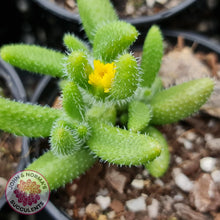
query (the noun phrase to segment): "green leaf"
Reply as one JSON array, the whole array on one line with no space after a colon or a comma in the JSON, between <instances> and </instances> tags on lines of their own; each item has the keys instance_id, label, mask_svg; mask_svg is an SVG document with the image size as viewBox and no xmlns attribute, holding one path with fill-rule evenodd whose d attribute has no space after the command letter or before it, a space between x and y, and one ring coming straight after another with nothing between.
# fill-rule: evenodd
<instances>
[{"instance_id":1,"label":"green leaf","mask_svg":"<svg viewBox=\"0 0 220 220\"><path fill-rule=\"evenodd\" d=\"M110 92L111 99L116 100L121 100L126 99L132 96L137 88L138 87L139 79L139 75L138 66L135 58L130 54L125 54L120 57L116 63L116 73L111 87Z\"/></svg>"},{"instance_id":2,"label":"green leaf","mask_svg":"<svg viewBox=\"0 0 220 220\"><path fill-rule=\"evenodd\" d=\"M157 158L152 161L145 164L145 166L148 170L151 175L155 177L161 177L167 170L169 166L170 160L170 154L168 148L167 142L163 135L155 128L153 127L148 127L145 131L148 135L156 139L160 144L162 148L161 149L161 153Z\"/></svg>"},{"instance_id":3,"label":"green leaf","mask_svg":"<svg viewBox=\"0 0 220 220\"><path fill-rule=\"evenodd\" d=\"M14 66L31 72L43 74L48 75L50 75L54 77L63 77L63 67L62 63L65 56L61 53L54 50L45 48L38 46L33 45L17 44L12 44L10 45L6 45L1 48L0 53L2 59Z\"/></svg>"},{"instance_id":4,"label":"green leaf","mask_svg":"<svg viewBox=\"0 0 220 220\"><path fill-rule=\"evenodd\" d=\"M93 41L95 34L99 27L113 21L119 20L118 19L117 15L110 1L108 0L77 0L77 3L81 20L86 33L91 43Z\"/></svg>"},{"instance_id":5,"label":"green leaf","mask_svg":"<svg viewBox=\"0 0 220 220\"><path fill-rule=\"evenodd\" d=\"M151 87L152 84L160 68L161 63L163 54L163 38L160 30L158 26L154 25L153 25L148 32L144 44L142 57L141 66L143 73L142 80L143 78L142 85L142 86Z\"/></svg>"},{"instance_id":6,"label":"green leaf","mask_svg":"<svg viewBox=\"0 0 220 220\"><path fill-rule=\"evenodd\" d=\"M86 54L82 51L73 51L68 57L66 61L66 73L69 80L73 81L83 88L87 88L89 86L88 82L89 78L89 74L92 72L92 68L88 61L88 58Z\"/></svg>"},{"instance_id":7,"label":"green leaf","mask_svg":"<svg viewBox=\"0 0 220 220\"><path fill-rule=\"evenodd\" d=\"M53 122L59 118L59 117L63 117L63 112L59 110L47 107L44 107L12 101L8 99L0 98L0 129L15 134L19 136L38 137L49 137Z\"/></svg>"},{"instance_id":8,"label":"green leaf","mask_svg":"<svg viewBox=\"0 0 220 220\"><path fill-rule=\"evenodd\" d=\"M147 127L151 119L151 111L150 106L149 106L144 103L137 101L133 101L129 103L128 114L128 129L134 131L132 132L137 132L142 130L146 127Z\"/></svg>"},{"instance_id":9,"label":"green leaf","mask_svg":"<svg viewBox=\"0 0 220 220\"><path fill-rule=\"evenodd\" d=\"M68 33L64 35L63 39L64 43L68 50L72 52L73 51L82 51L88 53L89 53L89 49L87 44L81 40L73 34L70 34Z\"/></svg>"},{"instance_id":10,"label":"green leaf","mask_svg":"<svg viewBox=\"0 0 220 220\"><path fill-rule=\"evenodd\" d=\"M82 147L85 142L87 138L88 129L85 125L81 124L79 124L74 128L75 127L68 124L71 122L67 122L62 119L58 119L54 124L52 129L51 132L50 139L51 149L54 154L59 156L60 155L65 155L72 154L76 151L80 149L80 147ZM84 131L82 136L82 133L83 129Z\"/></svg>"},{"instance_id":11,"label":"green leaf","mask_svg":"<svg viewBox=\"0 0 220 220\"><path fill-rule=\"evenodd\" d=\"M131 44L137 39L138 33L134 26L128 23L121 21L115 21L117 22L112 22L101 27L97 32L94 39L93 48L94 58L102 60L106 62L111 62L115 59L116 59L119 54L128 49Z\"/></svg>"},{"instance_id":12,"label":"green leaf","mask_svg":"<svg viewBox=\"0 0 220 220\"><path fill-rule=\"evenodd\" d=\"M127 131L119 128L113 127L104 123L98 123L93 120L90 124L92 132L90 137L87 143L90 149L98 156L103 160L116 164L121 165L140 165L152 160L159 156L161 149L160 144L151 137Z\"/></svg>"},{"instance_id":13,"label":"green leaf","mask_svg":"<svg viewBox=\"0 0 220 220\"><path fill-rule=\"evenodd\" d=\"M82 121L84 117L85 111L85 107L82 96L79 90L77 85L73 82L66 82L65 86L63 90L63 108L68 115L73 119L80 121Z\"/></svg>"},{"instance_id":14,"label":"green leaf","mask_svg":"<svg viewBox=\"0 0 220 220\"><path fill-rule=\"evenodd\" d=\"M97 120L113 124L115 124L116 120L116 109L114 105L106 105L101 103L99 104L94 104L86 113L87 118L90 120Z\"/></svg>"},{"instance_id":15,"label":"green leaf","mask_svg":"<svg viewBox=\"0 0 220 220\"><path fill-rule=\"evenodd\" d=\"M152 99L150 103L153 111L153 117L150 124L164 124L176 122L180 120L189 116L199 110L199 109L207 100L211 94L213 90L214 84L213 80L206 78L201 79L193 80L170 88L157 93Z\"/></svg>"},{"instance_id":16,"label":"green leaf","mask_svg":"<svg viewBox=\"0 0 220 220\"><path fill-rule=\"evenodd\" d=\"M46 152L46 153L36 160L25 169L30 170L36 171L43 175L46 179L48 182L51 191L65 185L67 183L78 177L82 174L94 164L95 160L93 156L91 154L90 150L86 149L82 149L82 150L77 151L70 155L64 156L56 156L50 151Z\"/></svg>"}]
</instances>

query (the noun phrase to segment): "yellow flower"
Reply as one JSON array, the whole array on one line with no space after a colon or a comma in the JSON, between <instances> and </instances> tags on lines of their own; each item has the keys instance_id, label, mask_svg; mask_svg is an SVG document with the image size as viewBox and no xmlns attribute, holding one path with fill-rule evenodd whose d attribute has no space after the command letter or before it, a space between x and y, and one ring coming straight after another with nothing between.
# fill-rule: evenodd
<instances>
[{"instance_id":1,"label":"yellow flower","mask_svg":"<svg viewBox=\"0 0 220 220\"><path fill-rule=\"evenodd\" d=\"M98 60L94 60L94 71L89 75L89 79L88 83L96 87L103 88L105 93L108 93L110 90L110 88L114 78L116 70L115 68L115 64L113 63L108 63L106 64L102 63Z\"/></svg>"}]
</instances>

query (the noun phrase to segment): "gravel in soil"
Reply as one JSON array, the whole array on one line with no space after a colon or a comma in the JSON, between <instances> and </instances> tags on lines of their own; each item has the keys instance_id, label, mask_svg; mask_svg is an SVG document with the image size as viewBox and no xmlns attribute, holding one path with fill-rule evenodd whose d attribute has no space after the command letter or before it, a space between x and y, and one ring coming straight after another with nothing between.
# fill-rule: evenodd
<instances>
[{"instance_id":1,"label":"gravel in soil","mask_svg":"<svg viewBox=\"0 0 220 220\"><path fill-rule=\"evenodd\" d=\"M97 162L92 168L79 178L59 189L51 194L51 199L55 205L66 212L74 219L104 219L148 220L152 219L165 220L187 219L198 220L218 220L220 216L220 119L219 115L212 115L204 108L202 111L178 123L167 125L157 127L164 135L168 142L169 148L171 155L170 167L164 176L160 178L154 178L148 174L147 170L142 167L119 167L112 165ZM166 76L164 65L169 67L166 71L170 72L171 69L178 70L171 72L176 75L166 79L164 86L169 86L172 84L177 84L189 78L199 78L204 76L203 73L215 78L218 83L220 70L218 62L209 62L209 55L200 53L195 53L193 48L185 47L181 39L174 50L167 51L162 63L162 67L160 73L161 77ZM185 73L191 74L185 78ZM209 108L216 108L210 104ZM168 66L166 59L170 62ZM172 79L176 81L168 82ZM201 73L196 76L195 73Z\"/></svg>"}]
</instances>

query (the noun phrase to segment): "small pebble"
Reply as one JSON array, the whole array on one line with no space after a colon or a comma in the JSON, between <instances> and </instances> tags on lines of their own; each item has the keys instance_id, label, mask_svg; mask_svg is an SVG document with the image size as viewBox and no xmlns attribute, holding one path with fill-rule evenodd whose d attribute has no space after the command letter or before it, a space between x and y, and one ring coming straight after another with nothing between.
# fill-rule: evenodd
<instances>
[{"instance_id":1,"label":"small pebble","mask_svg":"<svg viewBox=\"0 0 220 220\"><path fill-rule=\"evenodd\" d=\"M162 187L164 186L164 182L160 179L158 178L153 182L156 184Z\"/></svg>"},{"instance_id":2,"label":"small pebble","mask_svg":"<svg viewBox=\"0 0 220 220\"><path fill-rule=\"evenodd\" d=\"M151 205L148 205L148 214L150 218L157 218L159 210L159 204L158 200L154 199L153 198Z\"/></svg>"},{"instance_id":3,"label":"small pebble","mask_svg":"<svg viewBox=\"0 0 220 220\"><path fill-rule=\"evenodd\" d=\"M109 219L114 219L116 215L114 211L111 211L107 213L108 220Z\"/></svg>"},{"instance_id":4,"label":"small pebble","mask_svg":"<svg viewBox=\"0 0 220 220\"><path fill-rule=\"evenodd\" d=\"M84 216L84 213L86 213L89 217L93 219L97 219L98 216L100 212L100 207L98 205L90 203L90 204L87 205L86 209L82 210L81 209L78 211L80 212L80 210L81 210L81 213L83 215L80 215L80 213L79 214L78 212L79 216L83 216Z\"/></svg>"},{"instance_id":5,"label":"small pebble","mask_svg":"<svg viewBox=\"0 0 220 220\"><path fill-rule=\"evenodd\" d=\"M184 196L181 194L177 194L173 197L175 201L179 202L184 200Z\"/></svg>"},{"instance_id":6,"label":"small pebble","mask_svg":"<svg viewBox=\"0 0 220 220\"><path fill-rule=\"evenodd\" d=\"M192 142L182 137L179 137L178 140L179 143L182 143L187 150L191 150L193 146Z\"/></svg>"},{"instance_id":7,"label":"small pebble","mask_svg":"<svg viewBox=\"0 0 220 220\"><path fill-rule=\"evenodd\" d=\"M191 141L185 140L183 144L184 144L184 146L187 150L191 150L193 147L193 145Z\"/></svg>"},{"instance_id":8,"label":"small pebble","mask_svg":"<svg viewBox=\"0 0 220 220\"><path fill-rule=\"evenodd\" d=\"M145 168L142 172L143 177L146 177L144 178L149 177L149 173Z\"/></svg>"},{"instance_id":9,"label":"small pebble","mask_svg":"<svg viewBox=\"0 0 220 220\"><path fill-rule=\"evenodd\" d=\"M97 193L97 195L106 196L107 196L109 192L107 188L102 189L102 187Z\"/></svg>"},{"instance_id":10,"label":"small pebble","mask_svg":"<svg viewBox=\"0 0 220 220\"><path fill-rule=\"evenodd\" d=\"M212 172L211 175L212 178L215 183L220 183L220 170L216 170Z\"/></svg>"},{"instance_id":11,"label":"small pebble","mask_svg":"<svg viewBox=\"0 0 220 220\"><path fill-rule=\"evenodd\" d=\"M182 163L182 161L183 161L181 157L176 156L175 158L175 162L178 164Z\"/></svg>"},{"instance_id":12,"label":"small pebble","mask_svg":"<svg viewBox=\"0 0 220 220\"><path fill-rule=\"evenodd\" d=\"M103 196L99 195L101 196L97 196L95 200L100 206L102 210L104 210L108 208L110 206L111 200L109 196Z\"/></svg>"},{"instance_id":13,"label":"small pebble","mask_svg":"<svg viewBox=\"0 0 220 220\"><path fill-rule=\"evenodd\" d=\"M208 141L207 142L207 147L211 150L220 152L220 138L214 138Z\"/></svg>"},{"instance_id":14,"label":"small pebble","mask_svg":"<svg viewBox=\"0 0 220 220\"><path fill-rule=\"evenodd\" d=\"M167 3L168 0L157 0L155 1L163 5Z\"/></svg>"},{"instance_id":15,"label":"small pebble","mask_svg":"<svg viewBox=\"0 0 220 220\"><path fill-rule=\"evenodd\" d=\"M102 214L100 216L99 214L98 220L107 220L107 216Z\"/></svg>"},{"instance_id":16,"label":"small pebble","mask_svg":"<svg viewBox=\"0 0 220 220\"><path fill-rule=\"evenodd\" d=\"M191 141L195 141L197 137L196 133L190 131L186 133L186 136L187 140Z\"/></svg>"},{"instance_id":17,"label":"small pebble","mask_svg":"<svg viewBox=\"0 0 220 220\"><path fill-rule=\"evenodd\" d=\"M143 189L144 187L144 180L140 179L134 179L131 183L132 186L137 189Z\"/></svg>"},{"instance_id":18,"label":"small pebble","mask_svg":"<svg viewBox=\"0 0 220 220\"><path fill-rule=\"evenodd\" d=\"M216 163L216 159L211 157L205 157L201 159L200 160L200 167L203 171L208 172L212 172L215 168Z\"/></svg>"},{"instance_id":19,"label":"small pebble","mask_svg":"<svg viewBox=\"0 0 220 220\"><path fill-rule=\"evenodd\" d=\"M70 188L72 191L75 191L77 188L78 187L77 184L72 184Z\"/></svg>"},{"instance_id":20,"label":"small pebble","mask_svg":"<svg viewBox=\"0 0 220 220\"><path fill-rule=\"evenodd\" d=\"M80 208L78 211L78 213L79 217L83 217L85 215L86 209L84 208Z\"/></svg>"},{"instance_id":21,"label":"small pebble","mask_svg":"<svg viewBox=\"0 0 220 220\"><path fill-rule=\"evenodd\" d=\"M71 196L69 200L69 202L72 206L76 201L76 197L75 196Z\"/></svg>"},{"instance_id":22,"label":"small pebble","mask_svg":"<svg viewBox=\"0 0 220 220\"><path fill-rule=\"evenodd\" d=\"M183 173L174 171L173 173L175 184L182 190L186 192L189 192L192 188L193 186L193 182L185 175Z\"/></svg>"},{"instance_id":23,"label":"small pebble","mask_svg":"<svg viewBox=\"0 0 220 220\"><path fill-rule=\"evenodd\" d=\"M68 215L73 216L73 210L71 209L67 209L67 211Z\"/></svg>"},{"instance_id":24,"label":"small pebble","mask_svg":"<svg viewBox=\"0 0 220 220\"><path fill-rule=\"evenodd\" d=\"M207 133L206 135L205 133L205 138L206 142L207 142L213 139L214 138L212 134Z\"/></svg>"},{"instance_id":25,"label":"small pebble","mask_svg":"<svg viewBox=\"0 0 220 220\"><path fill-rule=\"evenodd\" d=\"M153 8L156 0L146 0L146 3L149 8Z\"/></svg>"},{"instance_id":26,"label":"small pebble","mask_svg":"<svg viewBox=\"0 0 220 220\"><path fill-rule=\"evenodd\" d=\"M147 209L145 201L145 198L141 196L140 197L126 201L126 205L129 210L133 212L144 211L148 210Z\"/></svg>"}]
</instances>

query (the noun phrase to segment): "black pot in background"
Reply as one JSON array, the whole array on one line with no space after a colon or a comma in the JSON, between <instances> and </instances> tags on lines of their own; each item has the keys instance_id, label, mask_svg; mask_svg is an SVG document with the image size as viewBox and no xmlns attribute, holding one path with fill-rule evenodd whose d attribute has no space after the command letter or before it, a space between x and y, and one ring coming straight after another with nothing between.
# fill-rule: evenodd
<instances>
[{"instance_id":1,"label":"black pot in background","mask_svg":"<svg viewBox=\"0 0 220 220\"><path fill-rule=\"evenodd\" d=\"M165 10L154 15L148 16L143 16L136 18L127 18L122 20L124 20L132 24L137 27L144 26L155 23L158 23L159 21L167 19L181 12L187 8L191 6L197 2L197 0L186 0L184 1L178 5L168 10ZM71 13L71 12L61 7L54 3L49 0L32 0L34 1L49 12L61 18L74 23L78 23L80 22L80 18L78 14Z\"/></svg>"},{"instance_id":2,"label":"black pot in background","mask_svg":"<svg viewBox=\"0 0 220 220\"><path fill-rule=\"evenodd\" d=\"M24 89L23 85L18 75L12 66L6 63L1 59L0 60L0 80L4 82L5 86L9 91L11 98L11 99L24 102L25 100L26 102L26 93ZM29 150L27 142L28 138L22 138L22 146L21 157L20 161L16 170L16 172L23 170L29 162ZM4 211L2 210L6 203L5 195L3 195L0 199L0 211L1 209L0 219L2 219L1 216L1 214L2 216Z\"/></svg>"},{"instance_id":3,"label":"black pot in background","mask_svg":"<svg viewBox=\"0 0 220 220\"><path fill-rule=\"evenodd\" d=\"M172 29L181 28L188 29L192 29L192 30L196 28L200 21L208 17L214 17L212 9L209 9L207 5L207 0L185 0L173 8L171 8L160 12L150 16L142 16L134 18L123 18L121 19L134 25L140 32L145 31L153 24L158 24L164 27L172 27ZM43 10L39 10L40 14L47 14L54 17L57 21L65 23L63 27L67 27L70 24L72 24L72 28L68 29L73 32L74 32L80 36L85 37L85 33L81 29L81 21L79 15L72 13L66 9L59 6L55 3L49 0L31 0ZM212 26L211 29L215 29ZM56 27L59 28L57 24Z\"/></svg>"},{"instance_id":4,"label":"black pot in background","mask_svg":"<svg viewBox=\"0 0 220 220\"><path fill-rule=\"evenodd\" d=\"M194 33L181 31L165 30L163 31L164 39L173 42L174 46L176 44L178 35L184 38L186 45L191 45L194 43L198 43L197 50L205 52L214 52L220 57L220 46L210 41L207 37ZM59 94L59 87L57 79L52 78L46 75L40 82L32 98L32 103L37 103L43 105L51 105L55 99ZM42 219L52 220L57 219L69 220L73 219L69 217L68 214L63 211L58 207L55 206L50 200L45 208L41 212L36 215L37 220L44 220ZM42 154L39 149L34 151L34 158ZM40 141L34 141L31 145L35 150ZM134 45L135 48L143 48L138 45Z\"/></svg>"}]
</instances>

